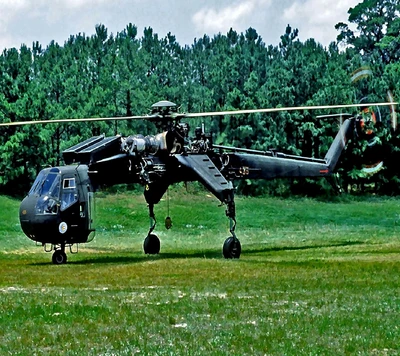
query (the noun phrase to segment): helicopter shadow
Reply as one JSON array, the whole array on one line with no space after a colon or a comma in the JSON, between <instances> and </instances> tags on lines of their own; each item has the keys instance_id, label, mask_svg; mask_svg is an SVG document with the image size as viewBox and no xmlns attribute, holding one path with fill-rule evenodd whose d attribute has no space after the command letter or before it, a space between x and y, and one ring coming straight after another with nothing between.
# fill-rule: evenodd
<instances>
[{"instance_id":1,"label":"helicopter shadow","mask_svg":"<svg viewBox=\"0 0 400 356\"><path fill-rule=\"evenodd\" d=\"M123 255L125 256L118 255L117 249L114 256L111 252L106 253L101 253L97 255L93 253L92 256L83 258L78 260L68 260L67 265L74 265L115 264L137 264L146 262L172 259L218 259L222 258L222 254L220 250L210 250L186 253L184 252L167 252L154 255L148 255L138 252L133 252L131 256ZM36 262L29 264L32 266L44 266L53 265L48 261L43 262Z\"/></svg>"},{"instance_id":2,"label":"helicopter shadow","mask_svg":"<svg viewBox=\"0 0 400 356\"><path fill-rule=\"evenodd\" d=\"M104 256L95 256L74 261L68 262L68 264L75 265L103 264L134 264L146 262L151 261L156 261L174 259L220 259L222 256L221 251L213 250L208 250L206 251L202 251L190 253L178 253L180 252L173 253L167 252L156 255L139 255L135 253L137 255L127 256L110 255ZM116 254L118 253L116 250Z\"/></svg>"},{"instance_id":3,"label":"helicopter shadow","mask_svg":"<svg viewBox=\"0 0 400 356\"><path fill-rule=\"evenodd\" d=\"M152 261L157 261L173 259L224 259L220 250L214 249L216 250L208 249L210 250L205 250L189 252L167 252L156 255L145 255L138 252L133 253L131 256L124 255L124 256L119 255L117 250L113 256L110 252L105 255L103 254L95 255L77 260L69 261L67 265L92 265L97 264L101 265L114 264L137 264ZM242 252L242 257L260 254L268 254L276 252L292 251L313 250L324 248L352 246L362 245L366 243L360 241L345 241L341 242L329 243L316 245L288 246L252 248L252 245L245 245L245 248ZM33 263L30 265L39 266L45 266L51 264L48 262L40 262L38 263Z\"/></svg>"}]
</instances>

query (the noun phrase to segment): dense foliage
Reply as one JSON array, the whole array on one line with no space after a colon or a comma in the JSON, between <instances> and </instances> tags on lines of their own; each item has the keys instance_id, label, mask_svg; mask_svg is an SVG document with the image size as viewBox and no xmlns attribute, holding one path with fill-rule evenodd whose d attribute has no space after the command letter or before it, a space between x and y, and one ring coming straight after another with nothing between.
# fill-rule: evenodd
<instances>
[{"instance_id":1,"label":"dense foliage","mask_svg":"<svg viewBox=\"0 0 400 356\"><path fill-rule=\"evenodd\" d=\"M385 101L388 93L399 99L400 65L400 6L396 0L365 0L349 11L349 24L341 23L337 24L338 38L325 48L313 39L302 42L298 39L298 31L288 26L278 46L266 45L255 29L250 28L244 33L238 33L232 29L227 33L195 39L191 46L181 46L170 32L162 39L148 27L139 38L136 26L131 23L115 35L109 33L105 25L97 25L93 36L82 34L72 35L62 46L52 41L46 48L36 41L31 48L24 46L4 50L0 57L0 122L44 119L121 116L146 113L154 102L165 99L181 104L183 111L191 112L285 106L348 104L362 100ZM151 123L129 121L116 124L107 122L1 128L0 142L0 189L8 193L23 193L42 166L62 164L61 150L99 133L112 134L155 133ZM216 142L256 149L275 148L293 153L323 157L338 127L336 120L319 120L314 117L327 112L283 112L275 115L251 115L214 119L205 124L212 131ZM379 135L383 149L390 159L385 160L385 169L373 177L364 177L355 163L363 148L360 143L351 146L339 169L341 183L345 188L373 183L374 189L386 193L397 192L400 172L396 165L399 147L397 133L383 125ZM245 182L239 187L243 192L251 194L267 192L277 194L308 190L311 183L313 192L329 186L324 181L313 183L306 181ZM351 80L352 75L358 68L369 67L370 76ZM384 108L381 112L384 125L390 118L390 112ZM198 126L199 122L190 122L191 126Z\"/></svg>"}]
</instances>

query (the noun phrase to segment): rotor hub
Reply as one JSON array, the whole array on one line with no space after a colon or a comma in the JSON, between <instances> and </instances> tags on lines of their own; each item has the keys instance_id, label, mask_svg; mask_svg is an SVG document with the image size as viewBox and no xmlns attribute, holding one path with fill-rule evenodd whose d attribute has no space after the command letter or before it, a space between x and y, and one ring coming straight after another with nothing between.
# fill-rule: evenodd
<instances>
[{"instance_id":1,"label":"rotor hub","mask_svg":"<svg viewBox=\"0 0 400 356\"><path fill-rule=\"evenodd\" d=\"M164 100L156 103L151 106L151 112L153 115L168 116L175 114L178 112L178 108L177 104L174 103L169 101Z\"/></svg>"}]
</instances>

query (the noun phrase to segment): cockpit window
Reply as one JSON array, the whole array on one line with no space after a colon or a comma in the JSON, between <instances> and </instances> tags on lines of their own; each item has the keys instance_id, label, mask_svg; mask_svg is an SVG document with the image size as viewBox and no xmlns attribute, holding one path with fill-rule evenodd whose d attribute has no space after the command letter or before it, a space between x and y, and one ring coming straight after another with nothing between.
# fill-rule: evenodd
<instances>
[{"instance_id":1,"label":"cockpit window","mask_svg":"<svg viewBox=\"0 0 400 356\"><path fill-rule=\"evenodd\" d=\"M33 185L28 195L36 195L40 196L35 206L36 214L57 214L59 204L58 204L60 196L61 177L59 172L54 172L46 170L40 172Z\"/></svg>"},{"instance_id":2,"label":"cockpit window","mask_svg":"<svg viewBox=\"0 0 400 356\"><path fill-rule=\"evenodd\" d=\"M66 178L68 179L64 179L63 184L63 189L74 189L75 187L75 178Z\"/></svg>"},{"instance_id":3,"label":"cockpit window","mask_svg":"<svg viewBox=\"0 0 400 356\"><path fill-rule=\"evenodd\" d=\"M41 171L35 181L28 195L36 194L42 196L47 196L52 197L58 199L60 192L60 174L50 172L50 173L45 172Z\"/></svg>"},{"instance_id":4,"label":"cockpit window","mask_svg":"<svg viewBox=\"0 0 400 356\"><path fill-rule=\"evenodd\" d=\"M28 195L39 194L39 192L41 189L42 184L44 179L46 175L42 170L38 175L33 184L28 194Z\"/></svg>"}]
</instances>

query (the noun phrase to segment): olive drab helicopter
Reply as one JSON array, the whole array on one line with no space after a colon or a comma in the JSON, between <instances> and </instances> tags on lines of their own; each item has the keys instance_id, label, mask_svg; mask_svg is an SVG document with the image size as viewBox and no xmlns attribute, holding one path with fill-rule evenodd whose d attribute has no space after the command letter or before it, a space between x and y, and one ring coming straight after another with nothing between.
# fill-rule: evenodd
<instances>
[{"instance_id":1,"label":"olive drab helicopter","mask_svg":"<svg viewBox=\"0 0 400 356\"><path fill-rule=\"evenodd\" d=\"M160 101L153 105L149 114L142 116L103 118L71 119L66 122L139 119L153 121L160 130L159 134L144 136L139 134L123 137L119 135L108 137L103 135L92 137L62 152L65 166L47 168L40 171L29 192L20 205L20 225L27 237L43 245L47 252L53 251L52 260L54 264L62 264L67 262L66 247L72 252L72 245L93 241L95 230L93 213L94 193L99 187L125 183L137 183L144 186L144 196L148 205L150 222L149 230L143 244L145 254L158 254L160 250L160 240L154 232L156 225L154 207L160 200L170 185L180 182L199 181L226 207L226 215L229 220L230 234L223 244L222 252L225 258L240 258L241 244L236 234L236 216L234 194L234 181L244 179L269 179L289 177L326 177L331 175L348 140L363 133L364 119L358 115L347 115L324 158L320 159L286 154L274 150L262 151L218 145L213 143L211 134L206 133L203 127L196 127L193 138L189 136L189 125L181 119L244 114L301 110L358 108L386 106L392 106L398 103L358 104L327 106L276 108L200 113L180 113L177 105L169 101ZM3 123L0 126L65 123L65 120L41 120L34 121ZM166 219L166 228L171 227L171 220Z\"/></svg>"}]
</instances>

